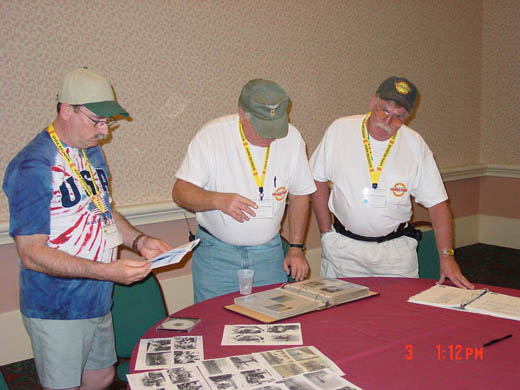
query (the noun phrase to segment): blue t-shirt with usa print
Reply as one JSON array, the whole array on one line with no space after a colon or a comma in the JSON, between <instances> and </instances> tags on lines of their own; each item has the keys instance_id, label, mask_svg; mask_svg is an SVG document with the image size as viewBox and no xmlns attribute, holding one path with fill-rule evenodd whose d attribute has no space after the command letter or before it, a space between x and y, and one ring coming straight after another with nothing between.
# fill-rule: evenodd
<instances>
[{"instance_id":1,"label":"blue t-shirt with usa print","mask_svg":"<svg viewBox=\"0 0 520 390\"><path fill-rule=\"evenodd\" d=\"M3 189L8 198L10 213L9 233L12 237L39 234L48 235L47 246L67 253L71 255L99 262L109 263L115 259L116 250L108 246L102 231L102 213L91 199L49 136L47 130L43 130L9 163L4 178ZM80 319L100 317L109 313L112 302L112 282L81 278L66 278L56 277L24 268L20 261L20 306L22 314L28 317L47 319ZM101 148L97 146L85 150L93 173L95 182L104 202L107 216L112 219L110 206L108 172ZM81 150L63 145L87 184L94 194L93 180Z\"/></svg>"}]
</instances>

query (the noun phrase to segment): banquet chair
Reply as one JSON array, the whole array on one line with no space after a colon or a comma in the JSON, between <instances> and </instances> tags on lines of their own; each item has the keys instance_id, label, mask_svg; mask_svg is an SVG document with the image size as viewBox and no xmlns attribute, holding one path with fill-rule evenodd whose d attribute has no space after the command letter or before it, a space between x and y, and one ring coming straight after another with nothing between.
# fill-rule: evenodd
<instances>
[{"instance_id":1,"label":"banquet chair","mask_svg":"<svg viewBox=\"0 0 520 390\"><path fill-rule=\"evenodd\" d=\"M167 314L163 297L158 281L151 272L147 277L140 281L127 286L118 284L114 285L112 314L115 334L115 346L118 359L117 369L117 377L121 380L127 382L126 376L129 372L129 362L134 346L138 343L141 336L150 328L162 319L166 317Z\"/></svg>"},{"instance_id":2,"label":"banquet chair","mask_svg":"<svg viewBox=\"0 0 520 390\"><path fill-rule=\"evenodd\" d=\"M0 390L8 390L9 388L7 383L4 377L2 372L0 370Z\"/></svg>"},{"instance_id":3,"label":"banquet chair","mask_svg":"<svg viewBox=\"0 0 520 390\"><path fill-rule=\"evenodd\" d=\"M419 243L417 248L418 252L419 274L419 278L439 279L440 275L439 254L436 245L434 231L432 229L422 232L422 239Z\"/></svg>"}]
</instances>

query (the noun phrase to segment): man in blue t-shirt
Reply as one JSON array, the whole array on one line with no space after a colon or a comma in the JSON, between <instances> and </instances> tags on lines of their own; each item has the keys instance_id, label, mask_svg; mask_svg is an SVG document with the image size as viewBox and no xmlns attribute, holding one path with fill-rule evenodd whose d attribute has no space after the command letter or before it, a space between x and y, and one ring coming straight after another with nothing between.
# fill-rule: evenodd
<instances>
[{"instance_id":1,"label":"man in blue t-shirt","mask_svg":"<svg viewBox=\"0 0 520 390\"><path fill-rule=\"evenodd\" d=\"M10 215L10 235L14 238L21 261L20 282L20 306L24 323L31 339L36 365L42 386L48 389L103 389L110 385L114 377L115 349L111 313L113 282L129 284L142 279L150 273L150 262L122 258L116 261L118 245L131 247L145 258L149 259L171 248L167 243L145 235L133 227L116 211L111 208L109 190L109 174L99 143L116 123L113 117L129 115L115 100L110 80L83 67L65 74L59 88L56 119L23 148L7 167L3 187L9 201Z\"/></svg>"}]
</instances>

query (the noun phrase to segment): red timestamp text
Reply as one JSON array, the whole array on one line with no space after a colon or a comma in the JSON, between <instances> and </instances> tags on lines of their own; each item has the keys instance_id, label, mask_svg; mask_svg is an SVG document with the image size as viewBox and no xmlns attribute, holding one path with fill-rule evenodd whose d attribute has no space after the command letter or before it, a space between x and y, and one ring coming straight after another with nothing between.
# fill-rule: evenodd
<instances>
[{"instance_id":1,"label":"red timestamp text","mask_svg":"<svg viewBox=\"0 0 520 390\"><path fill-rule=\"evenodd\" d=\"M440 344L436 345L437 359L440 360L456 361L467 360L483 360L483 347L475 347L463 346L459 344L454 345L450 344L444 346Z\"/></svg>"},{"instance_id":2,"label":"red timestamp text","mask_svg":"<svg viewBox=\"0 0 520 390\"><path fill-rule=\"evenodd\" d=\"M451 344L445 345L439 344L435 346L436 356L439 361L456 361L483 360L483 347L475 347L463 346L459 344ZM406 351L405 358L407 360L414 360L414 347L411 343L405 346Z\"/></svg>"}]
</instances>

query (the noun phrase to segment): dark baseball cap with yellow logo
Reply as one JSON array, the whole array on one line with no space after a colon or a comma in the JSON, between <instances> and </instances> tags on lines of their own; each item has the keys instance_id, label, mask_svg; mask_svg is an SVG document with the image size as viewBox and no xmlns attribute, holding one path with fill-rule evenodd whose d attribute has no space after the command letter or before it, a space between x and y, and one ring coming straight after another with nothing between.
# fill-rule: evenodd
<instances>
[{"instance_id":1,"label":"dark baseball cap with yellow logo","mask_svg":"<svg viewBox=\"0 0 520 390\"><path fill-rule=\"evenodd\" d=\"M391 76L381 83L376 92L377 96L381 99L394 101L405 108L410 113L413 108L417 98L417 87L407 79L402 77Z\"/></svg>"},{"instance_id":2,"label":"dark baseball cap with yellow logo","mask_svg":"<svg viewBox=\"0 0 520 390\"><path fill-rule=\"evenodd\" d=\"M250 113L250 120L257 134L263 138L284 138L288 133L288 121L287 110L289 102L289 98L285 91L274 81L259 79L255 79L249 81L243 88L239 100L239 106L246 112Z\"/></svg>"}]
</instances>

